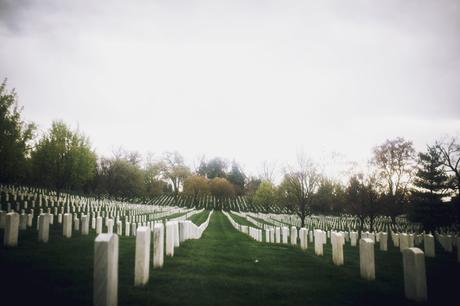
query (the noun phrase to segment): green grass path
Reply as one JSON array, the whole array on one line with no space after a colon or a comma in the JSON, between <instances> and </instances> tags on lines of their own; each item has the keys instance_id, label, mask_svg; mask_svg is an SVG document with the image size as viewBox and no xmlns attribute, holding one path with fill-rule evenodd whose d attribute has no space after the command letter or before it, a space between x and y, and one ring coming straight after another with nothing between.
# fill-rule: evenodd
<instances>
[{"instance_id":1,"label":"green grass path","mask_svg":"<svg viewBox=\"0 0 460 306\"><path fill-rule=\"evenodd\" d=\"M330 247L325 247L325 255L321 257L314 256L311 242L306 253L290 246L259 243L236 231L221 212L214 212L208 228L201 239L187 241L176 249L174 258L166 258L164 269L151 270L150 282L143 288L133 288L135 239L121 237L119 261L119 305L386 305L412 305L403 298L403 280L401 255L394 247L388 252L381 252L376 249L377 280L372 283L359 279L359 257L357 248L345 247L345 266L337 267L332 264ZM92 293L92 267L94 234L85 237L78 235L71 239L60 238L59 228L55 227L54 232L48 245L36 243L36 232L32 231L22 234L19 248L9 250L0 247L0 289L16 300L16 305L23 305L32 301L49 305L91 305ZM433 304L453 305L451 301L456 294L460 269L453 254L439 254L437 258L427 260L429 297ZM204 221L207 216L207 212L196 217Z\"/></svg>"}]
</instances>

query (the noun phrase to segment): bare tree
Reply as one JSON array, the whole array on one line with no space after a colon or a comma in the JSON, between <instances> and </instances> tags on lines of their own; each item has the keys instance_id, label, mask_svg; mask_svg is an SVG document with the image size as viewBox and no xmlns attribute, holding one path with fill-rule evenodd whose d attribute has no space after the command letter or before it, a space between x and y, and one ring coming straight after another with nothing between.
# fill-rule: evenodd
<instances>
[{"instance_id":1,"label":"bare tree","mask_svg":"<svg viewBox=\"0 0 460 306\"><path fill-rule=\"evenodd\" d=\"M184 160L182 156L177 152L165 152L161 161L160 164L162 176L166 179L170 181L173 187L174 194L177 195L183 185L184 179L190 175L190 169L184 164Z\"/></svg>"},{"instance_id":2,"label":"bare tree","mask_svg":"<svg viewBox=\"0 0 460 306\"><path fill-rule=\"evenodd\" d=\"M403 209L403 204L407 197L409 190L409 186L415 171L415 151L412 142L400 137L392 140L388 140L374 149L374 156L372 162L377 168L381 183L385 188L386 207L393 222L395 222L396 216L402 213Z\"/></svg>"},{"instance_id":3,"label":"bare tree","mask_svg":"<svg viewBox=\"0 0 460 306\"><path fill-rule=\"evenodd\" d=\"M279 188L279 199L282 205L292 212L298 215L301 220L301 226L305 226L305 219L311 212L311 207L314 196L318 188L320 182L321 176L317 169L316 165L309 159L306 159L304 155L298 155L297 169L285 173L283 181Z\"/></svg>"},{"instance_id":4,"label":"bare tree","mask_svg":"<svg viewBox=\"0 0 460 306\"><path fill-rule=\"evenodd\" d=\"M460 194L460 145L455 138L451 138L450 140L446 141L437 141L433 147L439 152L441 156L441 160L446 169L453 174L452 182L454 186L453 186L457 194Z\"/></svg>"},{"instance_id":5,"label":"bare tree","mask_svg":"<svg viewBox=\"0 0 460 306\"><path fill-rule=\"evenodd\" d=\"M263 180L267 181L273 184L275 180L275 177L277 169L276 162L264 161L262 164L261 174L260 175L260 179Z\"/></svg>"}]
</instances>

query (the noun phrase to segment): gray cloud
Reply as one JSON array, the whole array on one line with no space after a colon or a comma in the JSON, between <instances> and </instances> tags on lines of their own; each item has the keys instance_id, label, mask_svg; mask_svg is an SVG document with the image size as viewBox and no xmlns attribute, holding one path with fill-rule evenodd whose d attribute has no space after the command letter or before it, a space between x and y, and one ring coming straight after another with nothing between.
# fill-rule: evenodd
<instances>
[{"instance_id":1,"label":"gray cloud","mask_svg":"<svg viewBox=\"0 0 460 306\"><path fill-rule=\"evenodd\" d=\"M460 132L460 7L456 0L326 1L84 1L0 1L0 71L18 91L27 116L45 129L53 119L61 118L86 131L99 151L106 154L119 145L143 151L181 150L190 159L201 153L239 159L251 169L257 169L261 159L292 160L299 149L321 156L325 150L342 152L354 159L366 159L373 146L389 137L402 136L414 139L420 148L440 135ZM247 131L251 128L261 132L256 134Z\"/></svg>"}]
</instances>

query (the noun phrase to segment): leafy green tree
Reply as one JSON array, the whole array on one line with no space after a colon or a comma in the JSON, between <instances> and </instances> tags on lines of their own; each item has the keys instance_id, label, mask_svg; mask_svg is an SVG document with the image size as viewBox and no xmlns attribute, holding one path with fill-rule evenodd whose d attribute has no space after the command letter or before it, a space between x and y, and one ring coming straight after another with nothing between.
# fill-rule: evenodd
<instances>
[{"instance_id":1,"label":"leafy green tree","mask_svg":"<svg viewBox=\"0 0 460 306\"><path fill-rule=\"evenodd\" d=\"M108 193L119 198L124 198L138 196L144 194L144 174L140 167L136 164L126 159L112 159L110 162L105 179Z\"/></svg>"},{"instance_id":2,"label":"leafy green tree","mask_svg":"<svg viewBox=\"0 0 460 306\"><path fill-rule=\"evenodd\" d=\"M449 224L451 220L448 205L447 203L443 203L442 198L448 194L449 178L445 170L442 159L441 152L433 146L428 148L426 153L419 153L418 158L418 165L415 179L414 180L414 188L412 191L411 204L411 209L408 217L413 221L421 223L426 231L434 231L436 226Z\"/></svg>"},{"instance_id":3,"label":"leafy green tree","mask_svg":"<svg viewBox=\"0 0 460 306\"><path fill-rule=\"evenodd\" d=\"M73 132L61 121L54 121L48 133L41 138L31 156L35 181L39 185L57 190L58 193L64 190L82 190L85 184L91 181L96 171L96 155L90 146L89 139L77 131Z\"/></svg>"},{"instance_id":4,"label":"leafy green tree","mask_svg":"<svg viewBox=\"0 0 460 306\"><path fill-rule=\"evenodd\" d=\"M201 163L199 167L198 172L199 175L207 177L208 179L212 179L218 177L222 178L226 178L227 176L226 172L227 168L227 163L225 160L216 157L207 162L204 159Z\"/></svg>"},{"instance_id":5,"label":"leafy green tree","mask_svg":"<svg viewBox=\"0 0 460 306\"><path fill-rule=\"evenodd\" d=\"M157 163L148 163L144 170L144 180L145 190L146 196L151 197L159 196L165 192L167 187L167 183L161 180L161 166Z\"/></svg>"},{"instance_id":6,"label":"leafy green tree","mask_svg":"<svg viewBox=\"0 0 460 306\"><path fill-rule=\"evenodd\" d=\"M227 179L218 177L215 177L209 181L209 188L210 192L217 200L217 208L222 210L223 206L223 200L230 197L233 197L235 194L234 186Z\"/></svg>"},{"instance_id":7,"label":"leafy green tree","mask_svg":"<svg viewBox=\"0 0 460 306\"><path fill-rule=\"evenodd\" d=\"M339 214L343 211L344 207L345 197L345 191L343 186L339 183L327 178L321 178L316 195L312 204L312 209L314 213L327 214L325 215L334 214Z\"/></svg>"},{"instance_id":8,"label":"leafy green tree","mask_svg":"<svg viewBox=\"0 0 460 306\"><path fill-rule=\"evenodd\" d=\"M260 184L254 196L253 201L254 204L261 206L265 208L265 211L269 211L271 207L275 204L276 198L276 189L274 185L270 182L265 180L260 183Z\"/></svg>"},{"instance_id":9,"label":"leafy green tree","mask_svg":"<svg viewBox=\"0 0 460 306\"><path fill-rule=\"evenodd\" d=\"M198 199L203 196L209 193L209 188L208 181L209 180L204 177L197 175L194 175L187 177L184 182L184 194L191 196L193 205L196 206L198 205Z\"/></svg>"},{"instance_id":10,"label":"leafy green tree","mask_svg":"<svg viewBox=\"0 0 460 306\"><path fill-rule=\"evenodd\" d=\"M234 161L232 165L231 171L227 174L227 180L232 183L235 187L235 191L237 195L242 195L244 191L245 182L246 180L246 176L239 165Z\"/></svg>"},{"instance_id":11,"label":"leafy green tree","mask_svg":"<svg viewBox=\"0 0 460 306\"><path fill-rule=\"evenodd\" d=\"M15 183L24 182L27 174L28 167L27 158L30 153L30 141L32 140L35 127L34 123L26 123L21 118L21 110L18 105L17 100L17 95L14 89L8 92L6 88L6 79L0 85L0 182L9 183Z\"/></svg>"}]
</instances>

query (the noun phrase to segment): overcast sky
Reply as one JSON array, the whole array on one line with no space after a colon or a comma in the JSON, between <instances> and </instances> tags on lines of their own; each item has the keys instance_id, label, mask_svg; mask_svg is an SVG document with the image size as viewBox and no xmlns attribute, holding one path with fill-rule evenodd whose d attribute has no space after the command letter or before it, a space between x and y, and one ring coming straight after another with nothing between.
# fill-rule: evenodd
<instances>
[{"instance_id":1,"label":"overcast sky","mask_svg":"<svg viewBox=\"0 0 460 306\"><path fill-rule=\"evenodd\" d=\"M55 119L62 119L74 128L78 127L87 135L98 153L108 155L119 146L144 153L179 150L190 164L199 155L218 156L239 161L250 172L256 174L264 160L277 161L279 165L294 162L298 152L302 151L319 161L327 159L338 151L341 160L365 161L371 157L372 148L389 138L400 136L413 140L417 149L422 149L438 137L460 134L460 0L342 1L269 1L265 0L219 1L166 1L48 1L0 0L0 78L8 77L10 87L16 87L25 118L36 122L43 133Z\"/></svg>"}]
</instances>

